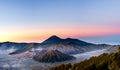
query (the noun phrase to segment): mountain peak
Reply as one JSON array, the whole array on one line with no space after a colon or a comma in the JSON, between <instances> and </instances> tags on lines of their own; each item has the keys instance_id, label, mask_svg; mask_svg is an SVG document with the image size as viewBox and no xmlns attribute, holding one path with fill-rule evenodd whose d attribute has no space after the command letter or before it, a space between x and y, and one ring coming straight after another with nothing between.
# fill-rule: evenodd
<instances>
[{"instance_id":1,"label":"mountain peak","mask_svg":"<svg viewBox=\"0 0 120 70\"><path fill-rule=\"evenodd\" d=\"M48 39L41 43L47 44L45 43L49 44L48 43L50 44L51 43L57 43L61 42L62 39L55 35L52 36L48 38Z\"/></svg>"},{"instance_id":2,"label":"mountain peak","mask_svg":"<svg viewBox=\"0 0 120 70\"><path fill-rule=\"evenodd\" d=\"M49 38L51 39L60 39L58 36L54 35Z\"/></svg>"}]
</instances>

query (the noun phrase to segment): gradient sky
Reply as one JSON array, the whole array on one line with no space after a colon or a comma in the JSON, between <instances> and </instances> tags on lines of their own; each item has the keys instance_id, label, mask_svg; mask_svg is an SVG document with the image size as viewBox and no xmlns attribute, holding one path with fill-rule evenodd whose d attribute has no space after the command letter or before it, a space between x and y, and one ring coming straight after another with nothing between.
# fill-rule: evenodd
<instances>
[{"instance_id":1,"label":"gradient sky","mask_svg":"<svg viewBox=\"0 0 120 70\"><path fill-rule=\"evenodd\" d=\"M92 36L91 37L111 35L120 35L120 0L0 0L0 40L1 42L6 41L11 41L24 42L22 41L31 42L39 42L43 40L52 35L57 35L63 38L70 37L77 38L81 38L87 40L89 40L85 38Z\"/></svg>"}]
</instances>

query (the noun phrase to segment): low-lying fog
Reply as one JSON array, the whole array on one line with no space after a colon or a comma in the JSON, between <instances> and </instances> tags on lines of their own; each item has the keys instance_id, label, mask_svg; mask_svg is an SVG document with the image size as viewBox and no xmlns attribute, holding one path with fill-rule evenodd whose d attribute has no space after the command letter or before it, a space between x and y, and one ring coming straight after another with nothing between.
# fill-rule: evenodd
<instances>
[{"instance_id":1,"label":"low-lying fog","mask_svg":"<svg viewBox=\"0 0 120 70\"><path fill-rule=\"evenodd\" d=\"M105 50L107 49L101 49L103 50L98 50L87 52L79 54L74 55L72 55L78 59L83 58L84 56L85 59L89 58L93 56L97 56L107 51Z\"/></svg>"},{"instance_id":2,"label":"low-lying fog","mask_svg":"<svg viewBox=\"0 0 120 70\"><path fill-rule=\"evenodd\" d=\"M13 50L12 48L11 50L7 51L9 50L5 51L6 50L0 50L0 70L5 70L3 69L7 70L5 69L10 70L33 70L37 67L41 69L39 70L47 70L44 68L48 67L48 68L52 66L52 65L56 65L57 63L52 64L48 64L36 62L37 61L32 60L32 58L28 57L22 57L20 58L19 56L19 58L11 56L12 55L8 55L9 51L10 53L12 49ZM62 63L73 63L81 61L85 59L87 59L93 56L97 56L105 52L107 50L105 49L101 49L103 50L99 50L83 53L74 55L72 56L76 57L76 60L69 61L63 62ZM58 63L58 64L62 64L60 63Z\"/></svg>"}]
</instances>

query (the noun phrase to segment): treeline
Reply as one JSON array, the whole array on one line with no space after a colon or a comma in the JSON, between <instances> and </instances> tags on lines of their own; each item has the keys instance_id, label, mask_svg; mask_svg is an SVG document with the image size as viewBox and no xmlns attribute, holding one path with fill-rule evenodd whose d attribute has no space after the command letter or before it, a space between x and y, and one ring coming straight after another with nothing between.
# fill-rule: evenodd
<instances>
[{"instance_id":1,"label":"treeline","mask_svg":"<svg viewBox=\"0 0 120 70\"><path fill-rule=\"evenodd\" d=\"M91 59L85 60L83 61L78 63L72 64L63 64L56 67L51 68L50 70L120 70L120 47L118 52L109 54L105 53L97 57L98 56L94 57L89 58Z\"/></svg>"}]
</instances>

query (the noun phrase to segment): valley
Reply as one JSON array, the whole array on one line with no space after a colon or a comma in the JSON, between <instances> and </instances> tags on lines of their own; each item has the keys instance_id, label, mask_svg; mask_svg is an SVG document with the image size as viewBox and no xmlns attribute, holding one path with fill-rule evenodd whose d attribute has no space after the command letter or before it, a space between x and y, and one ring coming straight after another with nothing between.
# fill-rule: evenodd
<instances>
[{"instance_id":1,"label":"valley","mask_svg":"<svg viewBox=\"0 0 120 70\"><path fill-rule=\"evenodd\" d=\"M38 69L39 70L40 69L47 70L51 67L59 65L64 63L65 64L70 63L74 63L79 62L83 60L87 59L93 56L97 56L105 52L106 52L107 49L101 49L103 50L99 50L83 53L82 53L74 55L72 55L78 59L75 60L62 62L50 63L42 63L32 60L32 58L28 57L20 57L18 58L11 55L4 54L0 54L0 68L7 69L8 69L8 70L12 68L13 70L17 70L15 69L20 70L31 70L37 67Z\"/></svg>"}]
</instances>

